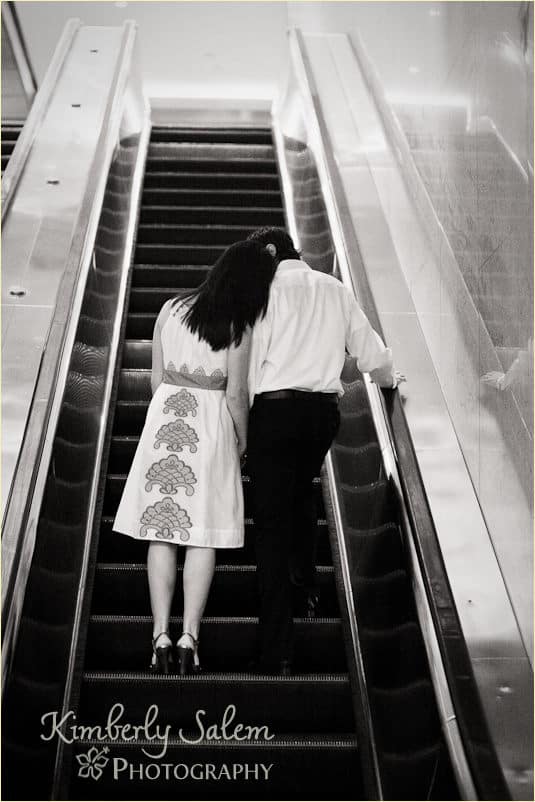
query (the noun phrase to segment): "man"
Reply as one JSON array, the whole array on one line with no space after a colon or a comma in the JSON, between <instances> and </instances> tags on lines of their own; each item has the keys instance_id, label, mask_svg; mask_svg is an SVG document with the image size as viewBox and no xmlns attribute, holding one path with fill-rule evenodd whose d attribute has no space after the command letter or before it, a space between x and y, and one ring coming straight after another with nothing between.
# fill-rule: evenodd
<instances>
[{"instance_id":1,"label":"man","mask_svg":"<svg viewBox=\"0 0 535 802\"><path fill-rule=\"evenodd\" d=\"M292 580L302 582L310 592L313 585L315 507L313 497L313 483L339 427L338 397L343 392L340 378L347 353L356 358L361 371L367 371L380 386L395 387L396 381L391 352L373 329L351 293L335 278L313 270L301 259L289 235L282 229L264 228L251 233L250 238L262 243L278 263L266 315L255 327L252 342L249 383L255 394L249 419L247 463L252 482L252 502L255 525L259 600L259 655L257 670L268 673L290 674L293 647Z\"/></svg>"}]
</instances>

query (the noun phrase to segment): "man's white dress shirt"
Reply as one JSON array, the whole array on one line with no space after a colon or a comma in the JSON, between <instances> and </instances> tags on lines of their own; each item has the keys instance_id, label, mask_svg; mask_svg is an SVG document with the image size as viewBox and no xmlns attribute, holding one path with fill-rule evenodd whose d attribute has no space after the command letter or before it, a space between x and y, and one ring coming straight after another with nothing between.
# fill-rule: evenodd
<instances>
[{"instance_id":1,"label":"man's white dress shirt","mask_svg":"<svg viewBox=\"0 0 535 802\"><path fill-rule=\"evenodd\" d=\"M391 387L395 385L392 354L372 327L350 291L339 281L333 277L312 269L303 260L289 259L280 262L272 283L266 316L255 324L253 329L249 378L249 388L251 400L255 394L284 389L344 394L340 378L347 352L356 359L360 370L371 374L372 379L382 386Z\"/></svg>"}]
</instances>

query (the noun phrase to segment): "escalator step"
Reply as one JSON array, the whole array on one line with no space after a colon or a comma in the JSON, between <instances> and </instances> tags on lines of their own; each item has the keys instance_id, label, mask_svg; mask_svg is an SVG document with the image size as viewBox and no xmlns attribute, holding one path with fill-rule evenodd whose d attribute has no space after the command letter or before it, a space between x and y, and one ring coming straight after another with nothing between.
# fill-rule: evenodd
<instances>
[{"instance_id":1,"label":"escalator step","mask_svg":"<svg viewBox=\"0 0 535 802\"><path fill-rule=\"evenodd\" d=\"M177 288L161 286L159 287L136 287L132 288L130 296L130 304L129 309L133 312L150 312L159 313L164 303L168 300L177 296ZM196 278L202 278L202 273L195 277Z\"/></svg>"},{"instance_id":2,"label":"escalator step","mask_svg":"<svg viewBox=\"0 0 535 802\"><path fill-rule=\"evenodd\" d=\"M150 601L146 569L144 564L99 564L96 571L93 612L97 614L142 615L150 608ZM256 567L244 565L217 565L206 608L206 614L219 616L254 615L257 609L257 590ZM317 578L322 607L322 615L329 617L336 616L338 608L332 567L322 567L317 572ZM182 579L182 568L178 567L177 587L172 606L172 614L177 615L183 610ZM296 602L300 602L297 593Z\"/></svg>"},{"instance_id":3,"label":"escalator step","mask_svg":"<svg viewBox=\"0 0 535 802\"><path fill-rule=\"evenodd\" d=\"M123 535L112 530L113 518L109 516L103 516L101 523L101 532L99 544L99 559L104 562L111 562L122 563L129 561L136 563L145 562L147 555L147 542ZM249 519L245 520L245 543L242 549L218 549L216 555L217 562L222 565L243 564L251 564L255 563L254 523ZM325 520L320 519L318 523L319 532L318 543L317 566L332 565L329 539ZM179 564L183 561L184 549L179 549L178 554Z\"/></svg>"},{"instance_id":4,"label":"escalator step","mask_svg":"<svg viewBox=\"0 0 535 802\"><path fill-rule=\"evenodd\" d=\"M227 161L248 160L255 170L258 163L262 161L275 164L275 158L273 145L233 143L168 142L166 143L154 143L149 146L148 157L148 165L158 161L175 161L179 164L207 158L218 165L224 165Z\"/></svg>"},{"instance_id":5,"label":"escalator step","mask_svg":"<svg viewBox=\"0 0 535 802\"><path fill-rule=\"evenodd\" d=\"M234 189L225 188L225 184L217 187L198 187L193 189L188 183L185 188L165 188L160 186L144 187L142 201L142 209L146 206L182 206L187 205L193 208L212 206L232 207L247 209L267 207L278 207L282 209L280 194L277 188L240 188L239 192Z\"/></svg>"},{"instance_id":6,"label":"escalator step","mask_svg":"<svg viewBox=\"0 0 535 802\"><path fill-rule=\"evenodd\" d=\"M241 240L247 239L248 235L256 228L252 226L245 227L238 225L190 224L178 224L166 225L162 223L157 224L151 223L138 226L138 245L176 245L195 244L202 241L204 245L227 246Z\"/></svg>"},{"instance_id":7,"label":"escalator step","mask_svg":"<svg viewBox=\"0 0 535 802\"><path fill-rule=\"evenodd\" d=\"M221 172L193 171L182 170L181 172L149 173L145 175L144 191L154 189L225 189L233 188L234 192L244 190L275 190L278 185L278 177L276 173Z\"/></svg>"},{"instance_id":8,"label":"escalator step","mask_svg":"<svg viewBox=\"0 0 535 802\"><path fill-rule=\"evenodd\" d=\"M113 431L115 436L139 436L144 424L148 408L148 401L124 401L118 399L115 407L114 426ZM154 320L151 327L154 328Z\"/></svg>"},{"instance_id":9,"label":"escalator step","mask_svg":"<svg viewBox=\"0 0 535 802\"><path fill-rule=\"evenodd\" d=\"M276 734L290 733L349 732L352 726L351 694L348 677L344 674L319 675L303 675L288 677L264 677L247 674L213 674L203 673L197 676L153 675L142 673L88 673L84 675L79 717L87 724L105 721L110 708L119 698L125 707L125 715L128 721L142 721L146 713L147 699L158 706L160 724L172 726L175 733L179 727L192 732L199 728L195 717L199 710L209 711L211 720L221 720L231 699L241 717L239 721L260 722Z\"/></svg>"},{"instance_id":10,"label":"escalator step","mask_svg":"<svg viewBox=\"0 0 535 802\"><path fill-rule=\"evenodd\" d=\"M92 615L89 624L86 663L86 669L92 671L142 671L147 669L151 651L152 619L148 616L100 616ZM201 643L199 654L205 670L219 672L243 671L253 656L258 622L256 618L232 617L206 617L202 622L200 639ZM326 619L295 619L295 654L293 666L295 673L339 673L345 671L345 654L340 620L336 618ZM183 619L173 617L170 621L171 637L179 637Z\"/></svg>"},{"instance_id":11,"label":"escalator step","mask_svg":"<svg viewBox=\"0 0 535 802\"><path fill-rule=\"evenodd\" d=\"M126 370L138 369L151 370L152 358L152 340L148 339L142 340L125 340L123 350L121 369ZM146 292L142 288L141 293Z\"/></svg>"},{"instance_id":12,"label":"escalator step","mask_svg":"<svg viewBox=\"0 0 535 802\"><path fill-rule=\"evenodd\" d=\"M108 474L105 487L103 506L103 513L107 516L115 516L122 495L126 480L126 474ZM248 478L244 476L243 481L244 504L246 517L249 517L251 513L251 487ZM315 499L319 518L325 518L323 499L321 488L321 484L317 483L314 488L315 492ZM73 500L76 497L75 492L78 488L74 488L73 493ZM162 457L167 453L164 448L162 451Z\"/></svg>"},{"instance_id":13,"label":"escalator step","mask_svg":"<svg viewBox=\"0 0 535 802\"><path fill-rule=\"evenodd\" d=\"M223 170L227 174L248 174L277 175L277 166L274 158L217 158L192 158L184 159L158 156L154 157L150 153L146 163L145 181L155 175L164 175L183 172L185 168L188 172L199 173L209 173L216 174Z\"/></svg>"},{"instance_id":14,"label":"escalator step","mask_svg":"<svg viewBox=\"0 0 535 802\"><path fill-rule=\"evenodd\" d=\"M154 224L196 224L200 226L205 224L214 225L236 225L258 227L269 225L284 226L284 214L282 209L276 207L254 208L238 208L230 206L214 206L203 207L181 206L142 206L140 220L141 225Z\"/></svg>"},{"instance_id":15,"label":"escalator step","mask_svg":"<svg viewBox=\"0 0 535 802\"><path fill-rule=\"evenodd\" d=\"M201 265L213 264L225 249L225 245L198 245L188 244L181 245L149 244L137 244L135 254L135 263L145 265L151 264L162 265Z\"/></svg>"},{"instance_id":16,"label":"escalator step","mask_svg":"<svg viewBox=\"0 0 535 802\"><path fill-rule=\"evenodd\" d=\"M199 286L208 277L209 266L203 265L161 265L153 264L145 265L139 264L134 266L132 274L132 290L149 288L159 289L163 287L172 287L176 293L181 289L187 289Z\"/></svg>"},{"instance_id":17,"label":"escalator step","mask_svg":"<svg viewBox=\"0 0 535 802\"><path fill-rule=\"evenodd\" d=\"M272 140L271 130L266 128L225 128L221 129L199 128L184 128L153 126L151 133L151 143L166 142L202 142L215 143L213 142L256 144L272 145Z\"/></svg>"}]
</instances>

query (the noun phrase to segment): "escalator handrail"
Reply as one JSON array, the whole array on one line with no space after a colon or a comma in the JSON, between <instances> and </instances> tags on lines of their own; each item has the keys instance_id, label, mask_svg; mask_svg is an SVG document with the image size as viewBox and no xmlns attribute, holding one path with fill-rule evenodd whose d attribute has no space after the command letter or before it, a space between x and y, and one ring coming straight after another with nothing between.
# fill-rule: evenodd
<instances>
[{"instance_id":1,"label":"escalator handrail","mask_svg":"<svg viewBox=\"0 0 535 802\"><path fill-rule=\"evenodd\" d=\"M426 616L422 627L426 633L426 647L434 652L430 667L442 725L463 799L473 799L475 789L480 798L510 798L507 789L484 714L467 648L421 475L415 450L399 392L387 390L384 394L367 378L366 383L374 421L381 443L383 453L400 501L405 539L418 559L413 581L416 591L421 581L420 598L426 609L418 608L419 617ZM323 114L301 31L294 29L289 32L291 57L298 83L301 98L306 108L306 123L317 147L318 170L321 188L326 205L336 254L344 281L354 292L374 328L382 335L382 328L364 267L349 208L333 154L333 147ZM446 709L453 710L461 738L452 737L451 718L447 716ZM461 677L471 680L461 689L459 681ZM432 632L424 625L431 622Z\"/></svg>"},{"instance_id":2,"label":"escalator handrail","mask_svg":"<svg viewBox=\"0 0 535 802\"><path fill-rule=\"evenodd\" d=\"M32 105L5 170L2 179L1 197L2 205L1 218L3 223L14 196L17 185L21 176L38 131L51 102L58 78L73 44L81 24L80 19L74 18L67 21L43 81L35 97Z\"/></svg>"},{"instance_id":3,"label":"escalator handrail","mask_svg":"<svg viewBox=\"0 0 535 802\"><path fill-rule=\"evenodd\" d=\"M35 545L39 513L44 495L47 474L56 429L66 385L71 357L88 273L93 262L95 239L111 161L118 138L123 106L122 101L129 76L136 26L131 20L124 23L119 55L108 98L104 120L97 143L68 255L63 280L60 288L39 370L37 381L40 393L35 392L28 416L28 421L3 521L2 543L2 676L4 688L12 659ZM42 417L41 435L36 438L28 437L32 413ZM49 398L44 411L38 407L33 410L36 395Z\"/></svg>"}]
</instances>

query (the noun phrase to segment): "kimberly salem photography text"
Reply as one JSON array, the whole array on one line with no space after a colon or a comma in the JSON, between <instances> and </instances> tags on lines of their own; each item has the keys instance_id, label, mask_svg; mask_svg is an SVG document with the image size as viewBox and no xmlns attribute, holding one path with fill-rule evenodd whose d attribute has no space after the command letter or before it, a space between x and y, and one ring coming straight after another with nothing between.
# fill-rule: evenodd
<instances>
[{"instance_id":1,"label":"kimberly salem photography text","mask_svg":"<svg viewBox=\"0 0 535 802\"><path fill-rule=\"evenodd\" d=\"M174 732L170 724L162 725L159 721L159 710L157 705L152 705L148 708L143 722L136 724L125 721L125 707L119 702L110 708L105 723L92 725L78 725L74 711L69 711L63 715L57 711L46 712L41 718L42 730L40 736L43 741L50 741L56 738L67 744L88 745L87 751L76 755L79 777L98 780L104 773L111 771L114 779L123 778L133 780L240 780L267 781L274 764L254 763L172 763L165 760L170 744L182 744L186 746L207 745L211 743L268 742L275 738L266 725L243 724L237 721L237 708L233 705L227 706L220 721L208 722L206 710L198 709L195 715L195 726L190 732L181 728ZM131 748L132 759L112 755L113 746L124 748L125 744ZM137 751L137 759L132 758Z\"/></svg>"}]
</instances>

